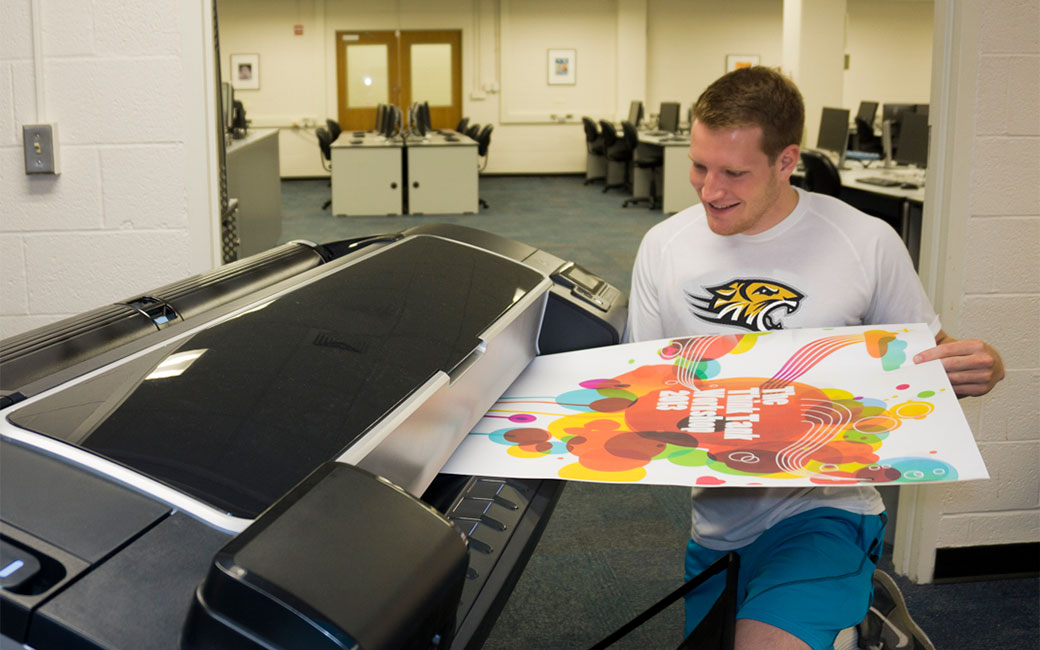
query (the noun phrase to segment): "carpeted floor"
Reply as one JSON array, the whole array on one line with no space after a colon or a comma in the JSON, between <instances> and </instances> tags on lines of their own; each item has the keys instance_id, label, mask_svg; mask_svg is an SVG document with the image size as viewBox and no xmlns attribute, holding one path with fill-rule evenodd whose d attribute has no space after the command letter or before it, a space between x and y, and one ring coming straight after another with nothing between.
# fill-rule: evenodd
<instances>
[{"instance_id":1,"label":"carpeted floor","mask_svg":"<svg viewBox=\"0 0 1040 650\"><path fill-rule=\"evenodd\" d=\"M488 650L573 649L588 648L681 584L683 555L689 523L689 493L687 488L570 483L566 489L538 547L484 648ZM491 206L477 215L418 216L359 218L333 217L321 208L330 191L326 180L283 181L283 242L297 238L323 243L373 233L394 232L423 223L440 222L460 224L487 230L537 247L577 262L628 294L633 260L642 235L665 216L642 207L621 208L624 196L615 189L603 195L600 185L584 186L578 176L481 177L480 194ZM940 650L1040 650L1040 582L1037 577L934 585L916 585L897 577L912 614ZM678 603L613 647L655 650L677 647L682 638L682 610ZM893 573L889 558L885 557L882 566Z\"/></svg>"}]
</instances>

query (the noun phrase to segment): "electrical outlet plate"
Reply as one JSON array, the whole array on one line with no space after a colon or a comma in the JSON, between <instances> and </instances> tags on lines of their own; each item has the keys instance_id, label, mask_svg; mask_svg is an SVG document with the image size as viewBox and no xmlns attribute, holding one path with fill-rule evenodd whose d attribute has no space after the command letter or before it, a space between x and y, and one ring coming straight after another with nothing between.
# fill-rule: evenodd
<instances>
[{"instance_id":1,"label":"electrical outlet plate","mask_svg":"<svg viewBox=\"0 0 1040 650\"><path fill-rule=\"evenodd\" d=\"M56 175L60 173L57 143L57 126L54 122L49 124L35 124L23 125L23 140L25 159L25 168L26 174L51 174Z\"/></svg>"}]
</instances>

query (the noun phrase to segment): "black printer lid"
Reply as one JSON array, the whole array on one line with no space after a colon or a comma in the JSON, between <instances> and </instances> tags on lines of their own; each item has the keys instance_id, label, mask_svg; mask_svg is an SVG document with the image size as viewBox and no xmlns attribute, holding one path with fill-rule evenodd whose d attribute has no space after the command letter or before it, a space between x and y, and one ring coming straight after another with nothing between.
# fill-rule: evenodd
<instances>
[{"instance_id":1,"label":"black printer lid","mask_svg":"<svg viewBox=\"0 0 1040 650\"><path fill-rule=\"evenodd\" d=\"M341 267L234 318L212 324L154 355L130 360L12 411L8 419L15 425L77 445L162 481L234 516L254 518L320 464L337 456L439 371L449 372L479 345L479 336L521 296L535 289L545 277L527 266L477 248L435 237L417 235Z\"/></svg>"}]
</instances>

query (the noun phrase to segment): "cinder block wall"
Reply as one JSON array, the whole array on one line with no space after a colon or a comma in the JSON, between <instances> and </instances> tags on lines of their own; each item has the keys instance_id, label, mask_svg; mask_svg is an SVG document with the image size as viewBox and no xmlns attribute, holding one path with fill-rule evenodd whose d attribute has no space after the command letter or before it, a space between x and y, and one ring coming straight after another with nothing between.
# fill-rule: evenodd
<instances>
[{"instance_id":1,"label":"cinder block wall","mask_svg":"<svg viewBox=\"0 0 1040 650\"><path fill-rule=\"evenodd\" d=\"M954 336L982 338L993 343L1002 353L1008 377L989 396L961 400L993 480L964 483L946 489L937 547L949 547L1037 541L1040 537L1040 291L1040 17L1040 1L994 0L983 3L980 29L971 208L964 251L964 277L959 330Z\"/></svg>"},{"instance_id":2,"label":"cinder block wall","mask_svg":"<svg viewBox=\"0 0 1040 650\"><path fill-rule=\"evenodd\" d=\"M188 214L189 193L185 153L186 135L198 119L185 116L194 105L185 91L204 73L187 64L200 58L198 52L185 52L184 27L197 34L200 25L184 25L184 13L177 3L103 0L91 3L39 1L39 25L33 25L32 0L5 0L0 6L0 339L169 282L203 269L193 269ZM21 125L36 122L57 121L61 175L28 177L24 172ZM42 75L34 61L34 35L42 39ZM43 84L44 106L37 106L36 84Z\"/></svg>"}]
</instances>

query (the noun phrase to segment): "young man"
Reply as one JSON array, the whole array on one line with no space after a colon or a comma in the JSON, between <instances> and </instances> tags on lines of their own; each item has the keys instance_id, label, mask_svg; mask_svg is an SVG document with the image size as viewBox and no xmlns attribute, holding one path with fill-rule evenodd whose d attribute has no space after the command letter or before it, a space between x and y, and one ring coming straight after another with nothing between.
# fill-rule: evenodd
<instances>
[{"instance_id":1,"label":"young man","mask_svg":"<svg viewBox=\"0 0 1040 650\"><path fill-rule=\"evenodd\" d=\"M907 249L891 227L835 199L791 187L789 179L798 162L804 122L804 103L794 83L772 69L756 67L728 73L708 87L695 104L691 129L691 182L702 202L652 227L641 243L634 267L627 338L631 341L771 329L918 322L929 323L938 345L914 358L916 363L940 359L958 395L982 395L1004 376L999 354L980 340L954 340L944 333L914 270ZM685 563L689 579L731 549L741 554L737 649L830 648L838 632L862 621L870 603L872 575L884 540L885 510L875 488L855 487L694 489L691 538ZM721 589L721 575L714 586L697 590L687 600L687 635L705 615Z\"/></svg>"}]
</instances>

